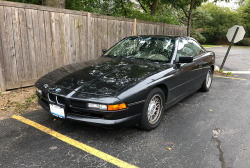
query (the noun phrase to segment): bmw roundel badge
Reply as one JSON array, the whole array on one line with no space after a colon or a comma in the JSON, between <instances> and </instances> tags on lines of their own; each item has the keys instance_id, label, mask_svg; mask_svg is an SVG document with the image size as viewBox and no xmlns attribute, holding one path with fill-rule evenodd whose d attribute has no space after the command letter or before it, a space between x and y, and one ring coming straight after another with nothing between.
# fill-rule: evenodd
<instances>
[{"instance_id":1,"label":"bmw roundel badge","mask_svg":"<svg viewBox=\"0 0 250 168\"><path fill-rule=\"evenodd\" d=\"M56 92L60 92L61 90L62 89L58 88L57 87Z\"/></svg>"}]
</instances>

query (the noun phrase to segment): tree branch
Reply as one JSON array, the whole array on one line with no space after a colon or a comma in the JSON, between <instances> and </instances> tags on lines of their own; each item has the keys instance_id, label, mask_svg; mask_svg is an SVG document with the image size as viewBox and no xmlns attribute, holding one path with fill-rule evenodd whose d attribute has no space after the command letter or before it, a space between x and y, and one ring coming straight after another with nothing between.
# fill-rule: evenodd
<instances>
[{"instance_id":1,"label":"tree branch","mask_svg":"<svg viewBox=\"0 0 250 168\"><path fill-rule=\"evenodd\" d=\"M184 13L187 18L189 17L188 12L187 14L187 10L186 12L184 8L179 6L179 7Z\"/></svg>"},{"instance_id":2,"label":"tree branch","mask_svg":"<svg viewBox=\"0 0 250 168\"><path fill-rule=\"evenodd\" d=\"M185 9L185 8L181 6L176 3L172 3L173 6L177 6L176 7L181 9L187 18L189 17L188 14L188 13Z\"/></svg>"},{"instance_id":3,"label":"tree branch","mask_svg":"<svg viewBox=\"0 0 250 168\"><path fill-rule=\"evenodd\" d=\"M144 6L141 4L140 0L138 0L139 3L141 7L144 11L146 13L148 13Z\"/></svg>"}]
</instances>

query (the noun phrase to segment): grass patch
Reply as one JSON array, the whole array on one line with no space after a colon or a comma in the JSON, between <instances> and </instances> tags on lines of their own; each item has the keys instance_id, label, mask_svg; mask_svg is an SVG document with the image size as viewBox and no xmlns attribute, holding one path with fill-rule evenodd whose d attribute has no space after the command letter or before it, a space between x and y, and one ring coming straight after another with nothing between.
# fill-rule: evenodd
<instances>
[{"instance_id":1,"label":"grass patch","mask_svg":"<svg viewBox=\"0 0 250 168\"><path fill-rule=\"evenodd\" d=\"M250 46L236 46L239 47L250 49Z\"/></svg>"},{"instance_id":2,"label":"grass patch","mask_svg":"<svg viewBox=\"0 0 250 168\"><path fill-rule=\"evenodd\" d=\"M13 104L15 106L14 110L20 114L23 114L26 109L30 107L33 101L34 101L36 102L38 98L37 97L35 94L25 100L25 103L14 102L10 104Z\"/></svg>"},{"instance_id":3,"label":"grass patch","mask_svg":"<svg viewBox=\"0 0 250 168\"><path fill-rule=\"evenodd\" d=\"M0 120L4 118L8 118L14 115L18 115L23 114L28 112L33 111L39 108L41 108L40 107L37 101L38 99L36 95L35 94L36 88L34 87L26 87L28 88L24 88L16 89L4 92L0 92Z\"/></svg>"},{"instance_id":4,"label":"grass patch","mask_svg":"<svg viewBox=\"0 0 250 168\"><path fill-rule=\"evenodd\" d=\"M221 70L214 72L215 75L228 76L233 76L232 72L226 72L226 73L222 70Z\"/></svg>"},{"instance_id":5,"label":"grass patch","mask_svg":"<svg viewBox=\"0 0 250 168\"><path fill-rule=\"evenodd\" d=\"M218 47L223 45L201 45L205 48L212 47Z\"/></svg>"}]
</instances>

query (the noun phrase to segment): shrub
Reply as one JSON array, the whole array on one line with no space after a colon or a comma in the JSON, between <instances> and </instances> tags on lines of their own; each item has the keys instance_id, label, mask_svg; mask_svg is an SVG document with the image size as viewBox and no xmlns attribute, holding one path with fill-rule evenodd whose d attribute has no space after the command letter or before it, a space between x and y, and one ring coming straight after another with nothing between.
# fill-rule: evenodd
<instances>
[{"instance_id":1,"label":"shrub","mask_svg":"<svg viewBox=\"0 0 250 168\"><path fill-rule=\"evenodd\" d=\"M244 38L244 39L240 41L237 43L235 44L238 46L249 46L250 45L247 38Z\"/></svg>"},{"instance_id":2,"label":"shrub","mask_svg":"<svg viewBox=\"0 0 250 168\"><path fill-rule=\"evenodd\" d=\"M192 37L198 41L199 43L204 44L206 42L206 38L203 36L197 31L192 29L191 32L191 37Z\"/></svg>"}]
</instances>

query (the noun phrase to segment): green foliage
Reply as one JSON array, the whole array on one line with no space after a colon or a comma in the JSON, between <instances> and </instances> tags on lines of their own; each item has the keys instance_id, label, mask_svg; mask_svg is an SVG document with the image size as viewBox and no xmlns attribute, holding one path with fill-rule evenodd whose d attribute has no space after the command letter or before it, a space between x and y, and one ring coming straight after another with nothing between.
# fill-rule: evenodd
<instances>
[{"instance_id":1,"label":"green foliage","mask_svg":"<svg viewBox=\"0 0 250 168\"><path fill-rule=\"evenodd\" d=\"M115 0L111 2L110 0L66 0L66 7L67 9L84 11L89 12L96 13L104 15L119 16L126 16L130 14L130 12L133 12L133 2L132 4L130 0Z\"/></svg>"},{"instance_id":2,"label":"green foliage","mask_svg":"<svg viewBox=\"0 0 250 168\"><path fill-rule=\"evenodd\" d=\"M236 45L241 46L249 46L250 45L247 38L245 38L237 43L236 44Z\"/></svg>"},{"instance_id":3,"label":"green foliage","mask_svg":"<svg viewBox=\"0 0 250 168\"><path fill-rule=\"evenodd\" d=\"M227 72L226 75L231 76L232 76L232 72Z\"/></svg>"},{"instance_id":4,"label":"green foliage","mask_svg":"<svg viewBox=\"0 0 250 168\"><path fill-rule=\"evenodd\" d=\"M162 0L162 2L164 2L172 4L174 7L179 8L183 8L183 9L189 6L191 2L190 0ZM196 8L200 6L203 2L207 2L209 0L195 0L194 4L194 8Z\"/></svg>"},{"instance_id":5,"label":"green foliage","mask_svg":"<svg viewBox=\"0 0 250 168\"><path fill-rule=\"evenodd\" d=\"M203 11L200 7L196 9L195 9L193 13L192 21L193 25L192 23L191 37L195 38L197 40L202 44L203 44L207 41L205 37L201 34L198 31L197 33L197 29L202 28L200 27L205 27L208 23L212 21L214 19L211 16L211 14L204 10ZM201 32L204 29L200 29Z\"/></svg>"},{"instance_id":6,"label":"green foliage","mask_svg":"<svg viewBox=\"0 0 250 168\"><path fill-rule=\"evenodd\" d=\"M144 20L149 21L166 23L171 24L180 24L176 16L177 16L176 12L177 11L172 8L171 8L169 4L163 3L159 0L156 7L156 11L155 15L151 15L149 5L155 0L142 0L140 1L144 7L146 9L147 13L143 12L140 12L138 8L134 7L134 4L129 0L112 0L114 1L106 0L66 0L66 9L82 11L101 14L101 15L105 15L121 17L132 18L132 19L136 18L140 20ZM42 0L7 0L9 1L27 3L40 5L42 4Z\"/></svg>"},{"instance_id":7,"label":"green foliage","mask_svg":"<svg viewBox=\"0 0 250 168\"><path fill-rule=\"evenodd\" d=\"M217 47L221 45L205 45L207 44L201 46L205 47L203 48L210 47L208 48Z\"/></svg>"},{"instance_id":8,"label":"green foliage","mask_svg":"<svg viewBox=\"0 0 250 168\"><path fill-rule=\"evenodd\" d=\"M199 43L204 44L206 42L206 38L203 36L197 31L193 29L191 31L191 37L192 37L198 41Z\"/></svg>"},{"instance_id":9,"label":"green foliage","mask_svg":"<svg viewBox=\"0 0 250 168\"><path fill-rule=\"evenodd\" d=\"M238 10L238 11L240 18L240 23L244 28L246 32L245 38L246 37L250 37L250 0L246 0L245 2L242 2L242 4Z\"/></svg>"},{"instance_id":10,"label":"green foliage","mask_svg":"<svg viewBox=\"0 0 250 168\"><path fill-rule=\"evenodd\" d=\"M218 71L221 73L225 73L224 72L222 69Z\"/></svg>"},{"instance_id":11,"label":"green foliage","mask_svg":"<svg viewBox=\"0 0 250 168\"><path fill-rule=\"evenodd\" d=\"M162 13L157 13L154 15L150 15L150 13L141 12L136 8L133 5L130 0L115 0L111 2L108 0L67 0L66 3L66 8L68 9L85 11L105 15L130 18L136 18L141 20L145 20L149 21L166 23L173 24L177 24L179 23L177 19L172 15L170 10L158 10ZM149 7L147 5L143 6L149 11L150 11ZM165 14L169 14L167 15L163 15L162 12ZM143 1L142 2L146 4L147 3Z\"/></svg>"},{"instance_id":12,"label":"green foliage","mask_svg":"<svg viewBox=\"0 0 250 168\"><path fill-rule=\"evenodd\" d=\"M217 6L212 3L208 3L201 6L199 10L197 7L197 11L200 10L204 13L207 13L207 17L201 20L201 22L194 21L194 26L196 29L199 28L202 30L203 35L206 39L208 43L213 43L217 39L222 38L226 38L226 34L229 28L237 24L239 24L238 13L235 11L230 10L230 8L222 7ZM201 23L202 21L203 20L203 23Z\"/></svg>"},{"instance_id":13,"label":"green foliage","mask_svg":"<svg viewBox=\"0 0 250 168\"><path fill-rule=\"evenodd\" d=\"M213 21L213 17L212 17L210 12L209 14L209 11L204 10L200 7L198 7L198 8L194 10L192 20L193 28L197 29L203 27L204 27L208 24Z\"/></svg>"},{"instance_id":14,"label":"green foliage","mask_svg":"<svg viewBox=\"0 0 250 168\"><path fill-rule=\"evenodd\" d=\"M103 15L131 18L136 18L140 20L144 20L149 21L166 23L173 24L178 24L187 25L187 21L189 13L190 5L191 1L183 0L140 0L140 2L143 6L146 12L140 12L138 8L129 0L66 0L66 9L85 11L87 12L96 13ZM203 2L207 2L209 0L195 0L193 13L192 16L192 25L191 36L198 40L201 43L213 43L217 39L222 38L226 38L226 34L228 29L234 25L238 24L243 25L246 31L246 36L250 37L250 0L242 0L240 8L236 11L232 11L228 8L223 7L219 7L211 3L202 4ZM40 5L42 4L42 0L7 0L10 1L28 3ZM157 1L157 4L154 9L156 11L152 14L151 12L153 3ZM238 43L240 45L246 45L246 41L245 39ZM199 28L199 32L195 31ZM228 1L230 0L223 0Z\"/></svg>"},{"instance_id":15,"label":"green foliage","mask_svg":"<svg viewBox=\"0 0 250 168\"><path fill-rule=\"evenodd\" d=\"M125 17L130 18L136 18L140 20L144 20L148 21L159 22L171 24L179 24L179 22L174 18L170 16L171 17L167 17L162 15L155 14L157 15L151 15L147 13L142 13L138 11L132 11Z\"/></svg>"}]
</instances>

